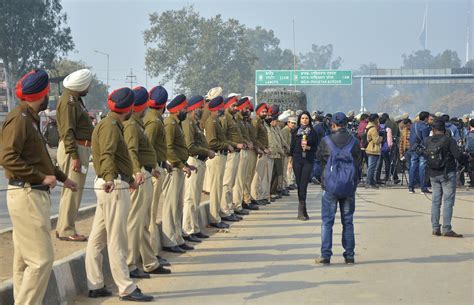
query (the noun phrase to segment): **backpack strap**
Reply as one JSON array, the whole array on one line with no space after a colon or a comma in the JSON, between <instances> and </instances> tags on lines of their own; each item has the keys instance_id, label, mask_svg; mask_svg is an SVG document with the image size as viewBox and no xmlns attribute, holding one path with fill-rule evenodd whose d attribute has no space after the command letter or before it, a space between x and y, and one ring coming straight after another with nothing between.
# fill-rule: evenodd
<instances>
[{"instance_id":1,"label":"backpack strap","mask_svg":"<svg viewBox=\"0 0 474 305\"><path fill-rule=\"evenodd\" d=\"M343 152L350 153L352 149L354 144L355 144L355 140L353 136L351 136L351 138L343 148L340 148L336 146L332 140L328 137L323 138L323 139L327 144L332 152Z\"/></svg>"},{"instance_id":2,"label":"backpack strap","mask_svg":"<svg viewBox=\"0 0 474 305\"><path fill-rule=\"evenodd\" d=\"M327 136L323 138L323 139L329 147L331 152L336 151L340 151L340 150L334 143L331 139L330 136Z\"/></svg>"}]
</instances>

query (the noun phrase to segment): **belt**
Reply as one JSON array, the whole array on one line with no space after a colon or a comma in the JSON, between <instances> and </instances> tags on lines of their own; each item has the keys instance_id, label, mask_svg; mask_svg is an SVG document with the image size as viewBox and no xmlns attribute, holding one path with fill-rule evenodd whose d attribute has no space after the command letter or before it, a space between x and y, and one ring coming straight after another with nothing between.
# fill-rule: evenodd
<instances>
[{"instance_id":1,"label":"belt","mask_svg":"<svg viewBox=\"0 0 474 305\"><path fill-rule=\"evenodd\" d=\"M50 189L48 185L38 184L30 184L29 187L36 190L46 191L49 192L50 190ZM24 188L27 183L21 180L14 179L10 179L9 181L9 185L20 187Z\"/></svg>"},{"instance_id":2,"label":"belt","mask_svg":"<svg viewBox=\"0 0 474 305\"><path fill-rule=\"evenodd\" d=\"M235 152L240 152L242 150L240 149L235 148L234 151Z\"/></svg>"},{"instance_id":3,"label":"belt","mask_svg":"<svg viewBox=\"0 0 474 305\"><path fill-rule=\"evenodd\" d=\"M89 147L91 147L91 141L89 140L80 140L76 139L76 143L82 146Z\"/></svg>"},{"instance_id":4,"label":"belt","mask_svg":"<svg viewBox=\"0 0 474 305\"><path fill-rule=\"evenodd\" d=\"M153 169L152 167L144 166L144 169L151 174Z\"/></svg>"},{"instance_id":5,"label":"belt","mask_svg":"<svg viewBox=\"0 0 474 305\"><path fill-rule=\"evenodd\" d=\"M127 183L129 183L130 179L130 176L119 174L113 178L115 179L119 179ZM102 177L103 176L99 175L96 177L102 179Z\"/></svg>"},{"instance_id":6,"label":"belt","mask_svg":"<svg viewBox=\"0 0 474 305\"><path fill-rule=\"evenodd\" d=\"M199 155L194 158L196 158L201 161L205 162L208 158L208 157L203 155Z\"/></svg>"}]
</instances>

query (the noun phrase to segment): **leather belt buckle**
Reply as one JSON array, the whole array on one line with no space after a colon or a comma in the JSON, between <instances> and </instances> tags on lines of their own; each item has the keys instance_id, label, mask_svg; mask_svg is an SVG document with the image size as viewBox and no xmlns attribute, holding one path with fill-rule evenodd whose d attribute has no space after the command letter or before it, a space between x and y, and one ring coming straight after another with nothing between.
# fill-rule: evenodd
<instances>
[{"instance_id":1,"label":"leather belt buckle","mask_svg":"<svg viewBox=\"0 0 474 305\"><path fill-rule=\"evenodd\" d=\"M89 147L91 147L91 141L89 140L80 140L76 139L76 143L82 146Z\"/></svg>"}]
</instances>

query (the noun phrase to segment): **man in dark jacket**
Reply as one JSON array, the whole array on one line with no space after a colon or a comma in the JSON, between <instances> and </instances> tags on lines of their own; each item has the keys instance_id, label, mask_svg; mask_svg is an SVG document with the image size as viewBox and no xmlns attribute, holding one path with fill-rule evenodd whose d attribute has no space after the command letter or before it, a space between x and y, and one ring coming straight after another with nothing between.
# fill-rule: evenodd
<instances>
[{"instance_id":1,"label":"man in dark jacket","mask_svg":"<svg viewBox=\"0 0 474 305\"><path fill-rule=\"evenodd\" d=\"M418 175L421 186L421 192L425 194L431 193L428 189L428 187L425 182L425 176L426 160L424 156L417 153L416 148L419 144L423 143L424 139L428 137L430 133L431 129L428 124L428 120L430 115L429 112L423 111L419 114L419 122L417 122L411 127L410 132L410 148L412 152L411 155L409 173L409 192L413 194L415 193L415 177Z\"/></svg>"},{"instance_id":2,"label":"man in dark jacket","mask_svg":"<svg viewBox=\"0 0 474 305\"><path fill-rule=\"evenodd\" d=\"M326 190L327 181L324 180L325 167L331 155L331 149L324 139L319 146L315 157L322 162L322 184L323 192L321 212L322 221L321 246L321 257L316 259L316 263L329 264L332 254L332 228L335 220L335 216L337 209L337 204L339 203L343 228L342 244L345 250L343 255L347 264L354 264L354 253L355 243L353 221L353 216L355 209L355 193L343 199L338 198ZM347 124L347 118L344 113L338 112L333 115L332 120L332 134L328 136L330 141L334 143L336 147L342 149L353 140L354 142L351 149L351 152L354 163L353 165L357 176L357 182L360 178L359 167L361 152L358 141L350 134L346 128Z\"/></svg>"},{"instance_id":3,"label":"man in dark jacket","mask_svg":"<svg viewBox=\"0 0 474 305\"><path fill-rule=\"evenodd\" d=\"M427 164L433 192L432 199L432 215L431 219L432 223L433 235L451 237L462 237L462 235L456 233L452 230L451 223L456 190L456 164L455 160L462 164L467 164L467 156L463 155L458 148L455 140L451 137L446 135L446 127L443 119L436 119L432 126L433 130L433 135L425 139L423 143L426 148L426 153L428 160ZM440 218L440 212L442 197L444 197L443 223L442 230L439 222ZM437 147L439 147L439 153L435 152ZM437 159L444 160L440 162L436 162ZM431 163L430 160L436 160Z\"/></svg>"}]
</instances>

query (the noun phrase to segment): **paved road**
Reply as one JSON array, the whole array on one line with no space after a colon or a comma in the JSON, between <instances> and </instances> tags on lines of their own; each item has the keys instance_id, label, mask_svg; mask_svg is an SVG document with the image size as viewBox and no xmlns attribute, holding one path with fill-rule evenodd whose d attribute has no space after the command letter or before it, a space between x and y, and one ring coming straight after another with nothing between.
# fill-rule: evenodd
<instances>
[{"instance_id":1,"label":"paved road","mask_svg":"<svg viewBox=\"0 0 474 305\"><path fill-rule=\"evenodd\" d=\"M359 191L355 221L357 246L356 251L356 265L348 266L343 263L339 217L334 232L334 255L331 266L322 266L314 264L314 258L319 255L320 241L320 191L312 185L309 192L311 221L301 222L296 220L296 201L294 195L251 214L243 221L233 225L229 233L214 233L211 239L197 246L195 250L182 255L169 255L173 273L166 276L155 276L150 280L139 281L139 285L143 291L151 293L157 297L157 304L191 304L195 305L236 304L276 305L283 304L473 304L474 248L474 197L472 192L460 191L457 198L470 201L457 201L455 209L454 228L457 232L466 234L464 239L452 239L432 236L430 224L430 201L421 194L409 195L406 189L398 190ZM115 296L104 299L90 299L83 297L76 300L75 305L106 304L121 304Z\"/></svg>"},{"instance_id":2,"label":"paved road","mask_svg":"<svg viewBox=\"0 0 474 305\"><path fill-rule=\"evenodd\" d=\"M6 203L6 192L3 190L6 190L8 186L8 182L5 176L3 168L0 167L0 230L5 229L11 227L11 223ZM59 204L59 200L61 193L61 187L57 186L51 193L52 208L51 209L51 215L55 215L58 214ZM83 207L91 205L96 204L96 198L95 194L93 190L85 190L83 196L82 200L81 207ZM93 187L93 181L95 177L95 172L93 168L92 164L90 164L88 173L86 181L86 187Z\"/></svg>"}]
</instances>

